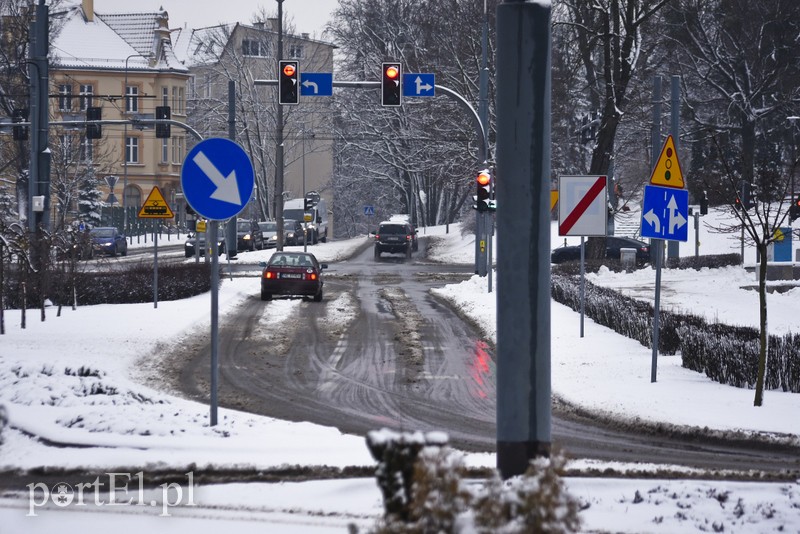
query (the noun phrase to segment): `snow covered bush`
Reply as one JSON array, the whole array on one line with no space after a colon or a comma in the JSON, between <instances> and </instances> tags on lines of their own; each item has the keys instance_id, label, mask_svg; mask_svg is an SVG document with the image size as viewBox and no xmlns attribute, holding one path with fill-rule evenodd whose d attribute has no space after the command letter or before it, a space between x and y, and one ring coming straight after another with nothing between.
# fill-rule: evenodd
<instances>
[{"instance_id":1,"label":"snow covered bush","mask_svg":"<svg viewBox=\"0 0 800 534\"><path fill-rule=\"evenodd\" d=\"M575 532L580 528L579 503L566 492L561 476L565 460L560 454L552 459L542 458L534 460L524 475L504 481L496 474L487 481L467 480L462 454L447 446L447 436L441 433L399 433L384 429L368 433L368 448L379 463L376 474L384 499L385 515L373 531L378 534L403 533L557 533Z\"/></svg>"}]
</instances>

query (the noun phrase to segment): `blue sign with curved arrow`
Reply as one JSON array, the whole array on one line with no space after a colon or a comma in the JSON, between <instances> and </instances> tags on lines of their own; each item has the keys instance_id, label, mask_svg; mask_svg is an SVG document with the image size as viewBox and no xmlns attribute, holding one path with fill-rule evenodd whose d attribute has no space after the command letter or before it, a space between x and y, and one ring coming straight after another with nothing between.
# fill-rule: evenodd
<instances>
[{"instance_id":1,"label":"blue sign with curved arrow","mask_svg":"<svg viewBox=\"0 0 800 534\"><path fill-rule=\"evenodd\" d=\"M241 146L230 140L222 138L210 138L199 143L187 154L181 169L181 184L187 203L203 218L220 221L239 215L249 201L254 189L254 171L250 158Z\"/></svg>"}]
</instances>

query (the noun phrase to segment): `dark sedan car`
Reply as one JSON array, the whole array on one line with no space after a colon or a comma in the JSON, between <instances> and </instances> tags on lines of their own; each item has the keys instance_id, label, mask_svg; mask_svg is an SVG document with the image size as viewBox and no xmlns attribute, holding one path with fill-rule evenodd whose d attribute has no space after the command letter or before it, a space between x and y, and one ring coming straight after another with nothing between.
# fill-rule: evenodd
<instances>
[{"instance_id":1,"label":"dark sedan car","mask_svg":"<svg viewBox=\"0 0 800 534\"><path fill-rule=\"evenodd\" d=\"M303 224L301 221L293 219L284 219L284 239L286 245L302 245L303 243L305 234Z\"/></svg>"},{"instance_id":2,"label":"dark sedan car","mask_svg":"<svg viewBox=\"0 0 800 534\"><path fill-rule=\"evenodd\" d=\"M635 239L615 236L606 236L606 247L605 258L619 260L621 256L620 250L624 248L636 249L636 262L641 265L650 261L649 244ZM559 247L551 252L551 263L555 264L570 261L576 261L580 260L580 245Z\"/></svg>"},{"instance_id":3,"label":"dark sedan car","mask_svg":"<svg viewBox=\"0 0 800 534\"><path fill-rule=\"evenodd\" d=\"M322 301L323 295L323 287L322 270L328 267L325 263L320 264L313 254L301 252L275 252L267 263L262 262L258 265L263 267L261 279L261 300L271 300L274 295L290 295L311 296L316 303Z\"/></svg>"},{"instance_id":4,"label":"dark sedan car","mask_svg":"<svg viewBox=\"0 0 800 534\"><path fill-rule=\"evenodd\" d=\"M262 250L264 247L264 242L262 238L262 234L256 221L244 219L238 219L236 223L237 227L237 251L253 251L257 249Z\"/></svg>"},{"instance_id":5,"label":"dark sedan car","mask_svg":"<svg viewBox=\"0 0 800 534\"><path fill-rule=\"evenodd\" d=\"M125 236L118 231L116 227L97 227L90 230L90 237L94 254L106 254L112 256L121 255L126 257L128 248Z\"/></svg>"}]
</instances>

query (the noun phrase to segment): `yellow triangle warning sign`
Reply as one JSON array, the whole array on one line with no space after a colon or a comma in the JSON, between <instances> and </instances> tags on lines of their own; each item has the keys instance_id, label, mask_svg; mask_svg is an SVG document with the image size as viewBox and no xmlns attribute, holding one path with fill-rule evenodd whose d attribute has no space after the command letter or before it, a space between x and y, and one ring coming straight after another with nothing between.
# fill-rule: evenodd
<instances>
[{"instance_id":1,"label":"yellow triangle warning sign","mask_svg":"<svg viewBox=\"0 0 800 534\"><path fill-rule=\"evenodd\" d=\"M655 166L650 179L650 184L655 185L676 188L684 188L685 185L674 142L672 135L668 135L666 139L659 158Z\"/></svg>"},{"instance_id":2,"label":"yellow triangle warning sign","mask_svg":"<svg viewBox=\"0 0 800 534\"><path fill-rule=\"evenodd\" d=\"M151 191L137 214L139 218L152 218L165 219L174 218L174 214L165 200L159 188L156 185Z\"/></svg>"}]
</instances>

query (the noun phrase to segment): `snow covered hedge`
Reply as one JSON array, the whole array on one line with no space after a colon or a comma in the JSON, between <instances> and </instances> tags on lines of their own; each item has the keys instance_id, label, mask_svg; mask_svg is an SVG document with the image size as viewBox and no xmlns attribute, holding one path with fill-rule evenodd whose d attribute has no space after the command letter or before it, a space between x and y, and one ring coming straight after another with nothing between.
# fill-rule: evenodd
<instances>
[{"instance_id":1,"label":"snow covered hedge","mask_svg":"<svg viewBox=\"0 0 800 534\"><path fill-rule=\"evenodd\" d=\"M747 388L755 387L759 346L759 334L756 328L728 325L717 323L709 324L701 317L688 314L678 314L662 310L659 315L659 351L663 354L681 354L683 367L697 371L720 383ZM587 281L585 287L585 314L594 321L620 334L638 341L646 347L652 347L653 307L648 303L625 296L611 289L597 286ZM788 334L783 336L770 336L768 346L768 362L765 380L765 388L800 393L800 335ZM579 277L563 276L553 272L551 293L554 300L577 311L580 307Z\"/></svg>"}]
</instances>

